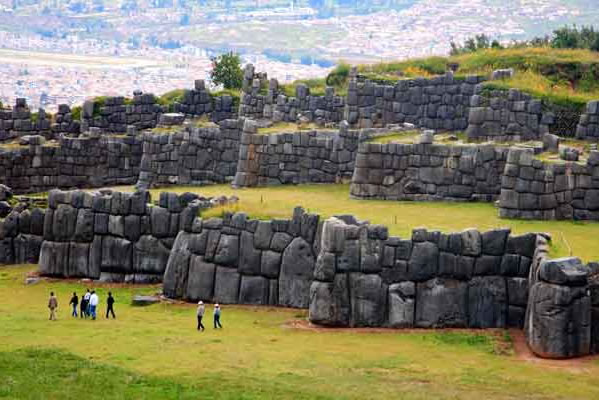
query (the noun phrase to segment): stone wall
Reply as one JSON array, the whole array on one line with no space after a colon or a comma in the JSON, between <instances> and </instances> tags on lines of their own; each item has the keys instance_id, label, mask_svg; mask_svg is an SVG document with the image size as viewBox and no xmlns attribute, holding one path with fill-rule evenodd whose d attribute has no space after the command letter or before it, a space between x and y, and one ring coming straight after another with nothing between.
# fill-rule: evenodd
<instances>
[{"instance_id":1,"label":"stone wall","mask_svg":"<svg viewBox=\"0 0 599 400\"><path fill-rule=\"evenodd\" d=\"M469 76L462 80L455 78L449 71L446 75L427 79L423 78L400 80L394 85L382 85L364 79L356 78L350 79L344 117L351 125L356 125L360 127L383 126L390 124L407 122L423 128L446 130L465 130L468 124L468 115L470 104L470 97L480 89L478 84L483 81L483 77Z\"/></svg>"},{"instance_id":2,"label":"stone wall","mask_svg":"<svg viewBox=\"0 0 599 400\"><path fill-rule=\"evenodd\" d=\"M125 184L134 184L138 179L142 150L141 141L135 137L113 138L93 138L89 137L71 138L62 137L59 142L58 146L51 145L29 146L16 149L0 150L0 182L9 186L17 193L28 193L43 192L55 188L86 188Z\"/></svg>"},{"instance_id":3,"label":"stone wall","mask_svg":"<svg viewBox=\"0 0 599 400\"><path fill-rule=\"evenodd\" d=\"M309 290L313 277L317 251L319 216L305 213L301 208L295 208L292 219L266 221L250 220L244 213L228 214L223 218L214 218L206 220L196 219L192 225L179 233L170 255L164 278L164 294L169 297L196 301L200 300L222 303L276 305L290 307L307 308L309 303Z\"/></svg>"},{"instance_id":4,"label":"stone wall","mask_svg":"<svg viewBox=\"0 0 599 400\"><path fill-rule=\"evenodd\" d=\"M330 131L311 131L295 133L287 133L263 135L258 134L254 121L246 120L242 136L236 173L233 183L234 187L262 186L284 184L319 183L333 183L350 179L353 173L355 156L359 140L360 132L348 129L347 124L341 124L338 132Z\"/></svg>"},{"instance_id":5,"label":"stone wall","mask_svg":"<svg viewBox=\"0 0 599 400\"><path fill-rule=\"evenodd\" d=\"M358 149L350 190L351 196L364 199L408 200L460 200L493 201L499 196L501 177L507 156L508 149L489 145L474 146L470 145L447 145L433 144L361 143Z\"/></svg>"},{"instance_id":6,"label":"stone wall","mask_svg":"<svg viewBox=\"0 0 599 400\"><path fill-rule=\"evenodd\" d=\"M112 97L106 97L101 100L96 99L87 101L83 104L81 130L86 131L92 127L96 127L106 132L123 133L127 131L127 126L132 125L139 129L155 128L161 114L166 111L164 107L158 104L156 97L152 94L143 94L140 92L136 92L130 102L126 103L126 99L122 96Z\"/></svg>"},{"instance_id":7,"label":"stone wall","mask_svg":"<svg viewBox=\"0 0 599 400\"><path fill-rule=\"evenodd\" d=\"M581 114L579 123L577 127L576 134L576 138L586 140L599 141L599 100L595 100L597 101L592 101L587 104L585 112Z\"/></svg>"},{"instance_id":8,"label":"stone wall","mask_svg":"<svg viewBox=\"0 0 599 400\"><path fill-rule=\"evenodd\" d=\"M211 120L217 122L227 119L231 119L236 117L237 113L233 99L230 95L214 96L206 89L204 80L195 80L194 89L190 90L184 90L182 101L173 103L173 111L191 117L196 117L205 115L209 115Z\"/></svg>"},{"instance_id":9,"label":"stone wall","mask_svg":"<svg viewBox=\"0 0 599 400\"><path fill-rule=\"evenodd\" d=\"M42 135L48 138L52 136L51 121L48 115L41 108L38 112L34 120L31 112L24 98L18 98L13 109L0 109L0 142L5 141L9 141L24 135Z\"/></svg>"},{"instance_id":10,"label":"stone wall","mask_svg":"<svg viewBox=\"0 0 599 400\"><path fill-rule=\"evenodd\" d=\"M510 236L510 229L500 229L482 233L472 229L460 233L448 234L420 229L414 230L411 239L403 240L397 237L388 237L386 227L361 223L350 219L331 218L324 223L321 246L310 291L309 318L311 322L324 325L357 327L361 326L374 327L380 326L433 328L456 327L482 328L523 326L528 292L528 275L535 249L537 234Z\"/></svg>"},{"instance_id":11,"label":"stone wall","mask_svg":"<svg viewBox=\"0 0 599 400\"><path fill-rule=\"evenodd\" d=\"M550 112L543 112L543 105L541 100L535 99L531 96L516 89L510 89L509 91L501 90L494 90L489 93L473 95L470 100L471 106L468 116L468 126L466 132L469 140L517 141L540 140L544 134L549 133L549 126L554 123L554 115Z\"/></svg>"},{"instance_id":12,"label":"stone wall","mask_svg":"<svg viewBox=\"0 0 599 400\"><path fill-rule=\"evenodd\" d=\"M541 219L558 219L599 220L599 151L591 151L586 164L570 162L556 164L546 163L534 158L533 150L512 148L509 152L504 174L501 181L501 194L499 200L500 216L508 218Z\"/></svg>"},{"instance_id":13,"label":"stone wall","mask_svg":"<svg viewBox=\"0 0 599 400\"><path fill-rule=\"evenodd\" d=\"M327 87L324 96L310 95L310 88L303 84L295 86L295 97L287 96L281 89L277 80L272 78L267 84L265 74L255 73L253 65L247 64L244 71L244 78L239 115L255 119L268 119L276 122L281 121L294 122L300 120L313 121L323 125L327 123L338 123L343 119L345 103L345 97L335 95L333 87Z\"/></svg>"},{"instance_id":14,"label":"stone wall","mask_svg":"<svg viewBox=\"0 0 599 400\"><path fill-rule=\"evenodd\" d=\"M125 193L103 190L99 192L69 191L52 190L49 194L49 208L45 215L39 267L41 275L52 276L100 279L106 281L148 283L162 281L168 258L176 236L180 230L189 229L198 211L197 196L189 194L179 196L172 193L161 193L158 205L149 204L150 198L148 192Z\"/></svg>"},{"instance_id":15,"label":"stone wall","mask_svg":"<svg viewBox=\"0 0 599 400\"><path fill-rule=\"evenodd\" d=\"M576 257L549 260L547 242L541 241L538 245L530 275L530 288L525 325L525 333L529 347L537 355L544 358L570 358L588 355L599 351L599 320L597 316L597 289L596 278L599 271L599 263L590 263L586 266Z\"/></svg>"},{"instance_id":16,"label":"stone wall","mask_svg":"<svg viewBox=\"0 0 599 400\"><path fill-rule=\"evenodd\" d=\"M149 133L143 135L143 151L139 179L137 185L141 188L147 188L154 185L174 184L197 185L230 182L235 175L239 150L241 131L240 125L244 123L243 119L237 120L224 120L219 123L219 127L213 128L186 127L175 133L158 135Z\"/></svg>"},{"instance_id":17,"label":"stone wall","mask_svg":"<svg viewBox=\"0 0 599 400\"><path fill-rule=\"evenodd\" d=\"M14 264L37 263L39 258L40 249L42 243L43 227L45 215L45 210L38 208L33 208L20 211L14 210L2 220L0 218L0 265L5 264Z\"/></svg>"}]
</instances>

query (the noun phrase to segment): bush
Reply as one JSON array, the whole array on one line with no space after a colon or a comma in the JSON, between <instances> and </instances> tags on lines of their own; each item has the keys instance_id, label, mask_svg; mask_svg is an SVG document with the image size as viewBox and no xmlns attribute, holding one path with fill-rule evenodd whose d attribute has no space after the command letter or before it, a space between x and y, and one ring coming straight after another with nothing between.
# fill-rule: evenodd
<instances>
[{"instance_id":1,"label":"bush","mask_svg":"<svg viewBox=\"0 0 599 400\"><path fill-rule=\"evenodd\" d=\"M342 62L328 74L325 81L328 86L339 87L343 86L347 82L349 75L350 69L351 69L350 65Z\"/></svg>"}]
</instances>

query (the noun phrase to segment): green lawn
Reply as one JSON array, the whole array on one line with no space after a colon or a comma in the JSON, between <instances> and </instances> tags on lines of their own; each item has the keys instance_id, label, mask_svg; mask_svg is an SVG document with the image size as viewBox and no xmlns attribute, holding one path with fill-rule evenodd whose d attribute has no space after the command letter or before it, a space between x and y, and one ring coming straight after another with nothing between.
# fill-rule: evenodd
<instances>
[{"instance_id":1,"label":"green lawn","mask_svg":"<svg viewBox=\"0 0 599 400\"><path fill-rule=\"evenodd\" d=\"M23 399L206 399L210 398L251 399L255 398L356 399L400 398L411 399L599 399L599 362L583 361L575 368L551 367L541 364L519 360L505 345L503 331L387 331L371 333L328 330L318 331L290 328L288 322L305 318L305 311L263 307L225 306L223 310L223 330L198 333L195 329L195 305L179 303L158 304L143 308L129 307L132 294L157 292L159 286L94 285L100 294L102 312L107 291L111 289L117 300L116 308L117 320L89 321L71 318L66 304L72 290L82 292L87 283L72 281L43 281L33 285L24 285L25 276L36 266L0 267L0 398ZM60 307L57 321L47 321L46 301L50 289L58 294Z\"/></svg>"},{"instance_id":2,"label":"green lawn","mask_svg":"<svg viewBox=\"0 0 599 400\"><path fill-rule=\"evenodd\" d=\"M424 227L449 232L459 231L472 227L484 230L500 227L510 227L514 233L539 232L548 232L553 236L552 256L568 256L570 252L586 261L599 260L599 248L597 240L599 236L599 222L549 221L535 221L500 219L495 205L488 203L423 202L368 200L356 200L349 197L349 185L345 184L321 185L275 186L260 188L233 189L228 185L220 185L197 187L176 186L152 190L153 200L157 201L161 191L184 192L195 192L205 196L234 195L240 198L239 203L229 206L206 211L204 216L220 216L224 210L233 211L244 211L256 218L289 218L295 206L300 205L310 211L326 217L338 214L352 214L361 219L388 226L391 234L407 238L414 227ZM114 188L120 190L133 190L132 186L123 186Z\"/></svg>"}]
</instances>

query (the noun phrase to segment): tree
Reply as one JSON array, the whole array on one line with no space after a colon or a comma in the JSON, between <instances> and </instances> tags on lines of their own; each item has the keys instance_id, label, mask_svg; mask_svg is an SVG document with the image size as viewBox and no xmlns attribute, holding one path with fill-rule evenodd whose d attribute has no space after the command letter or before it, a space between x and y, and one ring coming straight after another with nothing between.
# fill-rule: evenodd
<instances>
[{"instance_id":1,"label":"tree","mask_svg":"<svg viewBox=\"0 0 599 400\"><path fill-rule=\"evenodd\" d=\"M243 73L241 66L240 56L232 52L228 52L217 57L212 57L213 68L210 74L212 81L216 84L222 84L225 89L237 89L242 87L243 77Z\"/></svg>"}]
</instances>

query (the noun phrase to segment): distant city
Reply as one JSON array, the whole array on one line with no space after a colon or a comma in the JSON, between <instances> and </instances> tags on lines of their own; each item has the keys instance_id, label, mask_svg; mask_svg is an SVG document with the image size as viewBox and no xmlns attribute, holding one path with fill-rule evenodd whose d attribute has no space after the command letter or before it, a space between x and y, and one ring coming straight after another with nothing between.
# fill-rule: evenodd
<instances>
[{"instance_id":1,"label":"distant city","mask_svg":"<svg viewBox=\"0 0 599 400\"><path fill-rule=\"evenodd\" d=\"M353 63L372 63L397 59L448 54L450 41L460 42L481 32L504 42L547 33L564 24L589 24L598 19L599 13L594 0L366 0L126 0L0 0L0 68L3 78L0 82L0 99L4 105L12 105L16 97L25 97L32 108L42 107L54 112L59 104L77 105L92 96L126 94L139 90L160 94L174 89L192 87L194 79L209 79L211 57L227 51L240 52L243 62L253 62L256 67L283 82L323 76L341 60Z\"/></svg>"}]
</instances>

